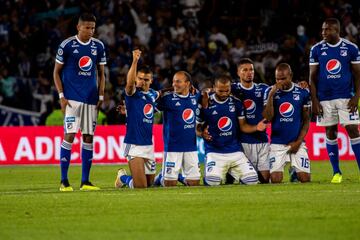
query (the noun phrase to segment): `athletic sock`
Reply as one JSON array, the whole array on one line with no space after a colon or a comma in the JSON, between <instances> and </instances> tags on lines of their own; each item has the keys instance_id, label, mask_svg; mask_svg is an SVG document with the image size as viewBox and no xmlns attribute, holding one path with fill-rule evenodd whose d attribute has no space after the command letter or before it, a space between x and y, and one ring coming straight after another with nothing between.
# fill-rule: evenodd
<instances>
[{"instance_id":1,"label":"athletic sock","mask_svg":"<svg viewBox=\"0 0 360 240\"><path fill-rule=\"evenodd\" d=\"M81 153L82 159L82 182L89 182L89 176L92 163L93 153L93 144L91 143L83 143L82 146L82 155Z\"/></svg>"},{"instance_id":2,"label":"athletic sock","mask_svg":"<svg viewBox=\"0 0 360 240\"><path fill-rule=\"evenodd\" d=\"M358 165L359 171L360 169L360 137L352 139L350 139L350 140L352 148L353 151L356 158L356 160Z\"/></svg>"},{"instance_id":3,"label":"athletic sock","mask_svg":"<svg viewBox=\"0 0 360 240\"><path fill-rule=\"evenodd\" d=\"M71 153L72 143L66 142L68 141L63 140L60 151L60 159L61 177L61 181L68 180L68 171L70 163L71 157Z\"/></svg>"},{"instance_id":4,"label":"athletic sock","mask_svg":"<svg viewBox=\"0 0 360 240\"><path fill-rule=\"evenodd\" d=\"M339 165L339 152L338 141L337 139L331 140L326 138L326 146L329 158L333 169L333 173L335 174L337 173L341 174L340 168Z\"/></svg>"}]
</instances>

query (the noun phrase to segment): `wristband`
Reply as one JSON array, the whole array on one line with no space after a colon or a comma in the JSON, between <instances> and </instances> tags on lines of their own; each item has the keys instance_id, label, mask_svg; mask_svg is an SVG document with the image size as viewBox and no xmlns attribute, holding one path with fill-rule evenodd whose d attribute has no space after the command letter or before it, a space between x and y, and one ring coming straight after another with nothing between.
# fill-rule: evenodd
<instances>
[{"instance_id":1,"label":"wristband","mask_svg":"<svg viewBox=\"0 0 360 240\"><path fill-rule=\"evenodd\" d=\"M60 94L59 92L59 99L64 98L64 95L62 91Z\"/></svg>"},{"instance_id":2,"label":"wristband","mask_svg":"<svg viewBox=\"0 0 360 240\"><path fill-rule=\"evenodd\" d=\"M104 99L104 95L100 95L99 97L99 101L103 101Z\"/></svg>"}]
</instances>

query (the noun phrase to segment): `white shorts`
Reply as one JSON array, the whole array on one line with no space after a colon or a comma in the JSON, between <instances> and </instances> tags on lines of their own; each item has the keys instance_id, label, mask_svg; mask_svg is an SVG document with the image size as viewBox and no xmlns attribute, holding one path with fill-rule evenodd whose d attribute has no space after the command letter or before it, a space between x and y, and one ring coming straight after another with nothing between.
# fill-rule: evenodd
<instances>
[{"instance_id":1,"label":"white shorts","mask_svg":"<svg viewBox=\"0 0 360 240\"><path fill-rule=\"evenodd\" d=\"M183 176L188 180L200 180L200 170L199 165L198 154L196 150L191 152L164 152L164 157L162 169L162 173L165 180L177 180L180 169L181 169Z\"/></svg>"},{"instance_id":2,"label":"white shorts","mask_svg":"<svg viewBox=\"0 0 360 240\"><path fill-rule=\"evenodd\" d=\"M344 126L354 124L358 125L360 123L359 119L359 115L358 111L351 113L347 106L348 103L350 99L335 99L337 100L321 101L320 103L322 107L323 111L323 116L317 116L317 126L331 126L336 125L339 123L343 125Z\"/></svg>"},{"instance_id":3,"label":"white shorts","mask_svg":"<svg viewBox=\"0 0 360 240\"><path fill-rule=\"evenodd\" d=\"M153 145L140 145L130 144L124 143L125 147L124 148L124 155L127 160L130 161L135 158L142 158L148 160L144 163L145 165L145 174L148 175L155 174L156 172L156 164L154 154L154 149Z\"/></svg>"},{"instance_id":4,"label":"white shorts","mask_svg":"<svg viewBox=\"0 0 360 240\"><path fill-rule=\"evenodd\" d=\"M66 106L65 113L64 124L65 134L70 133L77 133L80 129L82 134L94 135L95 128L97 123L97 117L98 113L96 109L96 105L91 105L84 103L72 100L68 100L71 107L68 105Z\"/></svg>"},{"instance_id":5,"label":"white shorts","mask_svg":"<svg viewBox=\"0 0 360 240\"><path fill-rule=\"evenodd\" d=\"M215 185L216 181L219 185L221 182L225 182L225 176L227 172L233 177L237 180L239 180L246 184L247 183L253 181L257 182L257 173L253 166L243 152L237 152L224 154L222 153L208 153L206 156L205 169L205 179L208 183L210 185ZM209 181L214 183L210 184Z\"/></svg>"},{"instance_id":6,"label":"white shorts","mask_svg":"<svg viewBox=\"0 0 360 240\"><path fill-rule=\"evenodd\" d=\"M270 165L270 173L275 172L283 172L285 167L286 163L290 162L291 166L295 168L296 172L301 172L310 173L310 161L308 156L307 149L304 143L302 143L297 153L295 154L288 154L287 151L291 148L287 145L279 144L271 144L270 147L269 159Z\"/></svg>"},{"instance_id":7,"label":"white shorts","mask_svg":"<svg viewBox=\"0 0 360 240\"><path fill-rule=\"evenodd\" d=\"M269 169L270 169L268 156L269 152L269 144L267 143L260 143L254 144L242 143L242 148L243 146L244 153L246 156L250 161L257 171L269 171Z\"/></svg>"}]
</instances>

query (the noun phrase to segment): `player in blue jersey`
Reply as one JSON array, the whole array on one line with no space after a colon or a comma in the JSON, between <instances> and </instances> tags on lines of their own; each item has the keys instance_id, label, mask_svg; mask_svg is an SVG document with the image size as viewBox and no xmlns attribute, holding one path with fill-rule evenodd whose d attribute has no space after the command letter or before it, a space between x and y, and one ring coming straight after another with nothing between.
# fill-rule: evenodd
<instances>
[{"instance_id":1,"label":"player in blue jersey","mask_svg":"<svg viewBox=\"0 0 360 240\"><path fill-rule=\"evenodd\" d=\"M266 128L264 121L260 121L255 125L251 125L246 122L243 106L240 100L230 95L231 91L231 77L224 75L215 79L214 89L215 93L210 95L208 108L202 108L198 117L197 134L204 138L206 157L204 181L205 185L219 185L224 181L225 174L228 173L235 179L244 184L257 184L258 180L258 176L256 171L253 166L243 152L238 138L240 131L248 133L252 133L265 130Z\"/></svg>"},{"instance_id":2,"label":"player in blue jersey","mask_svg":"<svg viewBox=\"0 0 360 240\"><path fill-rule=\"evenodd\" d=\"M246 120L249 124L254 125L258 124L263 118L262 114L264 106L264 95L265 91L268 87L268 85L261 83L260 84L254 83L254 66L252 60L248 58L244 58L239 61L237 69L237 74L240 80L240 81L232 84L232 94L241 100L244 107ZM258 131L251 133L240 132L240 140L245 154L255 168L258 173L260 183L268 183L270 178L268 154L269 150L268 137L265 131Z\"/></svg>"},{"instance_id":3,"label":"player in blue jersey","mask_svg":"<svg viewBox=\"0 0 360 240\"><path fill-rule=\"evenodd\" d=\"M71 150L75 135L80 129L82 134L82 150L81 154L82 164L82 177L80 190L100 190L89 181L90 169L92 164L93 154L93 137L97 121L98 108L100 107L104 98L105 79L104 68L106 61L104 45L101 41L92 37L95 31L96 19L93 14L85 13L80 16L77 26L78 34L65 40L60 45L57 52L55 65L53 75L56 88L58 92L62 110L65 114L64 123L64 139L61 145L60 155L61 177L61 182L60 191L74 191L68 180L68 170L71 158Z\"/></svg>"},{"instance_id":4,"label":"player in blue jersey","mask_svg":"<svg viewBox=\"0 0 360 240\"><path fill-rule=\"evenodd\" d=\"M150 186L153 184L156 168L154 153L154 148L152 140L152 134L154 115L155 104L156 100L159 96L159 93L150 88L153 77L152 72L147 68L142 68L137 71L137 65L141 55L141 50L133 50L133 61L127 75L127 81L125 89L126 123L126 133L124 141L125 145L124 155L128 161L132 176L127 175L124 169L119 169L115 182L115 187L119 188L125 185L129 186L131 188L145 188Z\"/></svg>"},{"instance_id":5,"label":"player in blue jersey","mask_svg":"<svg viewBox=\"0 0 360 240\"><path fill-rule=\"evenodd\" d=\"M300 88L292 82L292 72L289 65L285 63L281 63L276 67L275 74L276 84L270 87L266 90L264 98L265 108L263 114L266 119L271 122L271 141L269 157L270 167L270 178L272 183L281 183L283 176L284 166L289 162L296 171L299 182L310 182L310 164L304 140L309 128L310 120L310 102L308 90Z\"/></svg>"},{"instance_id":6,"label":"player in blue jersey","mask_svg":"<svg viewBox=\"0 0 360 240\"><path fill-rule=\"evenodd\" d=\"M358 127L359 123L358 104L360 93L360 58L358 46L340 37L340 24L338 20L334 18L330 18L325 20L322 26L322 34L323 40L312 47L310 53L310 78L312 106L313 112L317 117L317 126L325 126L326 132L326 147L333 170L333 177L330 183L341 183L342 179L342 173L339 166L339 152L337 136L338 128L338 123L342 124L345 128L350 138L351 145L360 170L360 137Z\"/></svg>"},{"instance_id":7,"label":"player in blue jersey","mask_svg":"<svg viewBox=\"0 0 360 240\"><path fill-rule=\"evenodd\" d=\"M173 85L174 91L165 93L158 101L157 108L163 112L163 122L164 156L162 170L157 179L163 186L176 186L180 170L182 171L181 180L184 183L189 186L197 186L200 182L200 173L197 150L196 139L196 114L198 111L198 104L201 96L199 92L191 93L190 91L191 85L191 78L190 74L184 71L179 71L174 74L173 81Z\"/></svg>"}]
</instances>

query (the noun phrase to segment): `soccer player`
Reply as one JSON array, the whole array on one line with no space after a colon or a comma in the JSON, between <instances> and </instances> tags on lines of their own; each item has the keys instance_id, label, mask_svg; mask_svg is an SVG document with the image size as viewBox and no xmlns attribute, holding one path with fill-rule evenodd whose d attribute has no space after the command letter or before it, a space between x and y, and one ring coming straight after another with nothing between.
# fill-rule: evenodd
<instances>
[{"instance_id":1,"label":"soccer player","mask_svg":"<svg viewBox=\"0 0 360 240\"><path fill-rule=\"evenodd\" d=\"M310 102L308 90L300 88L292 82L292 72L290 66L285 63L281 63L276 67L275 74L276 84L268 88L265 93L265 108L263 114L266 119L271 122L271 141L269 157L270 167L270 178L272 183L281 183L283 176L284 166L289 162L296 171L299 182L310 182L310 164L304 140L309 128L310 118Z\"/></svg>"},{"instance_id":2,"label":"soccer player","mask_svg":"<svg viewBox=\"0 0 360 240\"><path fill-rule=\"evenodd\" d=\"M127 175L124 169L119 169L115 182L115 187L119 188L125 185L131 188L146 188L152 185L154 180L156 168L152 138L155 103L160 94L149 87L153 79L153 75L149 68L141 68L137 70L138 62L141 56L141 50L134 50L132 64L128 72L125 90L126 122L126 133L124 141L125 145L125 150L124 154L129 164L130 171L132 176Z\"/></svg>"},{"instance_id":3,"label":"soccer player","mask_svg":"<svg viewBox=\"0 0 360 240\"><path fill-rule=\"evenodd\" d=\"M92 164L93 154L93 137L97 121L98 109L102 103L104 96L105 81L104 68L106 61L104 45L101 41L92 37L95 30L96 19L93 14L85 13L80 16L77 26L78 34L63 41L58 48L53 75L56 88L58 92L62 111L65 115L64 122L64 139L61 145L60 156L61 180L60 191L74 191L68 180L68 170L71 158L71 150L75 135L80 129L82 134L82 150L81 154L82 164L82 177L80 190L99 190L99 187L94 186L89 180L90 170Z\"/></svg>"},{"instance_id":4,"label":"soccer player","mask_svg":"<svg viewBox=\"0 0 360 240\"><path fill-rule=\"evenodd\" d=\"M200 173L196 141L196 114L198 111L198 105L201 96L200 92L190 93L191 83L191 78L190 74L184 71L177 71L173 77L173 85L174 91L165 93L158 101L157 108L163 112L163 118L164 156L162 170L158 180L164 186L176 186L180 170L182 171L181 179L180 181L185 183L188 186L197 186L200 182Z\"/></svg>"},{"instance_id":5,"label":"soccer player","mask_svg":"<svg viewBox=\"0 0 360 240\"><path fill-rule=\"evenodd\" d=\"M238 139L239 131L250 133L266 130L266 124L262 121L258 122L257 125L251 125L247 123L244 114L243 107L241 101L230 95L231 91L231 77L224 75L215 79L214 89L215 93L210 96L208 108L202 108L198 119L197 134L204 139L206 155L204 182L207 185L219 185L224 181L224 177L227 172L235 179L244 184L257 184L258 180L258 176L256 171L243 152Z\"/></svg>"},{"instance_id":6,"label":"soccer player","mask_svg":"<svg viewBox=\"0 0 360 240\"><path fill-rule=\"evenodd\" d=\"M311 48L309 61L310 67L310 81L312 105L313 112L317 117L317 126L325 126L326 132L326 147L333 170L333 176L331 183L342 183L342 173L339 166L339 150L337 137L338 123L342 124L345 128L350 138L351 145L360 170L360 137L358 127L359 123L358 104L360 93L360 58L358 46L340 37L340 24L338 20L334 18L329 18L324 21L322 27L322 34L323 40L316 44Z\"/></svg>"},{"instance_id":7,"label":"soccer player","mask_svg":"<svg viewBox=\"0 0 360 240\"><path fill-rule=\"evenodd\" d=\"M252 60L248 58L244 58L239 61L237 69L237 74L240 80L240 82L233 83L231 86L233 95L241 100L244 106L246 122L252 125L256 125L263 120L262 114L264 106L264 95L265 91L268 87L268 85L262 83L258 84L253 82L254 76L254 66ZM268 137L266 131L257 131L250 133L240 132L240 140L244 153L253 165L258 173L260 183L268 183L270 178L268 154L269 150Z\"/></svg>"}]
</instances>

